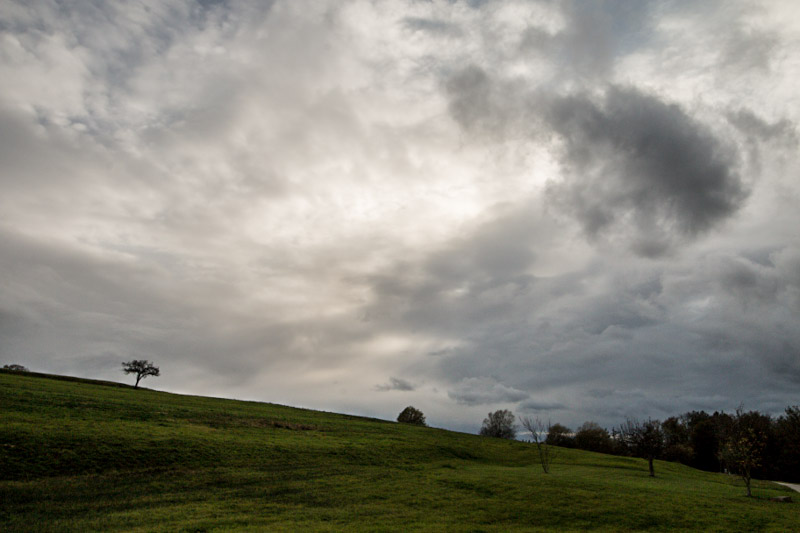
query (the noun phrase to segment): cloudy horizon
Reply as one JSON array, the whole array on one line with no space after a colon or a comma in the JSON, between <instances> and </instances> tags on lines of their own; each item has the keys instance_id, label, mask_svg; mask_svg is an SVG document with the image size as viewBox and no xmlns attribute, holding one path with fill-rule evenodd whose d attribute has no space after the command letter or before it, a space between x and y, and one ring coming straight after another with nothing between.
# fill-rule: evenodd
<instances>
[{"instance_id":1,"label":"cloudy horizon","mask_svg":"<svg viewBox=\"0 0 800 533\"><path fill-rule=\"evenodd\" d=\"M133 3L41 2L0 4L0 162L0 360L37 371L123 381L120 362L148 358L162 369L142 385L165 391L255 400L392 419L408 404L423 410L430 425L475 433L488 412L503 409L576 427L588 419L612 427L628 416L662 418L692 410L756 409L774 414L800 402L800 174L799 140L800 10L793 2L457 1L145 1Z\"/></svg>"}]
</instances>

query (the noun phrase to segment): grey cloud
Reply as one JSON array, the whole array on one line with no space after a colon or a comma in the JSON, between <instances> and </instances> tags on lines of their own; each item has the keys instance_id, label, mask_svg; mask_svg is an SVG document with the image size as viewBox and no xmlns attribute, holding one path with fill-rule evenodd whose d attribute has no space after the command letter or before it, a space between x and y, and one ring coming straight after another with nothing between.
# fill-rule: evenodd
<instances>
[{"instance_id":1,"label":"grey cloud","mask_svg":"<svg viewBox=\"0 0 800 533\"><path fill-rule=\"evenodd\" d=\"M774 52L779 43L779 39L773 34L751 30L744 30L741 26L737 26L732 32L726 32L727 38L720 52L719 62L726 68L737 72L770 71Z\"/></svg>"},{"instance_id":2,"label":"grey cloud","mask_svg":"<svg viewBox=\"0 0 800 533\"><path fill-rule=\"evenodd\" d=\"M462 33L460 28L456 25L442 20L429 18L413 17L408 17L403 20L403 25L408 29L414 31L421 31L431 33L435 35L450 36L458 36Z\"/></svg>"},{"instance_id":3,"label":"grey cloud","mask_svg":"<svg viewBox=\"0 0 800 533\"><path fill-rule=\"evenodd\" d=\"M732 147L719 139L712 131L681 108L634 88L609 86L600 99L583 93L566 96L522 91L517 85L496 81L482 69L472 66L453 76L447 86L451 114L465 130L501 139L510 132L537 140L545 139L549 130L562 142L561 159L566 173L562 181L549 184L549 199L577 219L588 237L610 236L621 239L638 255L656 257L668 253L676 242L693 238L712 229L732 216L741 208L749 193L739 174L740 161Z\"/></svg>"},{"instance_id":4,"label":"grey cloud","mask_svg":"<svg viewBox=\"0 0 800 533\"><path fill-rule=\"evenodd\" d=\"M416 387L411 383L403 379L399 378L391 377L388 383L376 386L374 390L383 392L388 391L394 390L401 391L413 391Z\"/></svg>"},{"instance_id":5,"label":"grey cloud","mask_svg":"<svg viewBox=\"0 0 800 533\"><path fill-rule=\"evenodd\" d=\"M469 341L409 370L431 379L452 383L447 396L464 405L519 402L530 396L526 391L537 391L537 397L568 396L570 401L544 401L532 399L519 405L522 410L564 410L565 423L576 424L589 417L610 425L627 416L666 416L694 408L734 409L744 399L756 408L773 406L775 399L796 385L799 338L793 325L797 311L800 256L792 247L768 253L765 266L740 257L714 256L703 262L666 267L648 262L624 266L598 265L574 273L538 280L506 297L507 304L498 308L491 299L460 292L446 308L438 298L423 299L412 277L407 285L396 286L392 298L382 302L395 307L402 300L403 314L381 322L386 326L436 333ZM717 391L713 399L698 399L702 390Z\"/></svg>"},{"instance_id":6,"label":"grey cloud","mask_svg":"<svg viewBox=\"0 0 800 533\"><path fill-rule=\"evenodd\" d=\"M741 131L746 134L767 141L781 141L795 145L798 141L796 127L792 122L785 118L775 122L771 123L758 116L751 110L744 108L737 109L739 110L727 112L727 117L730 122Z\"/></svg>"},{"instance_id":7,"label":"grey cloud","mask_svg":"<svg viewBox=\"0 0 800 533\"><path fill-rule=\"evenodd\" d=\"M483 377L481 378L467 378L463 380L448 392L448 396L458 403L466 405L480 405L518 402L529 397L529 393L509 387L490 378Z\"/></svg>"},{"instance_id":8,"label":"grey cloud","mask_svg":"<svg viewBox=\"0 0 800 533\"><path fill-rule=\"evenodd\" d=\"M494 100L496 96L492 81L484 70L476 66L470 66L458 72L447 80L446 89L450 98L449 111L460 125L469 130L477 130L484 129L492 131L496 130L504 123L504 117L501 116L502 110Z\"/></svg>"},{"instance_id":9,"label":"grey cloud","mask_svg":"<svg viewBox=\"0 0 800 533\"><path fill-rule=\"evenodd\" d=\"M557 67L563 77L589 78L608 75L619 58L645 47L654 29L650 26L654 2L631 2L612 0L601 2L566 1L557 3L566 25L555 34L538 27L531 27L522 34L520 45L522 53L538 52Z\"/></svg>"},{"instance_id":10,"label":"grey cloud","mask_svg":"<svg viewBox=\"0 0 800 533\"><path fill-rule=\"evenodd\" d=\"M678 107L636 90L611 87L600 104L585 96L555 98L547 114L547 121L565 142L565 161L570 169L565 182L551 186L552 197L572 211L588 234L592 237L612 228L629 232L634 243L642 239L668 242L678 236L689 237L707 231L737 212L748 194L737 172L737 157L708 130ZM661 247L649 245L639 250L644 255L660 252Z\"/></svg>"},{"instance_id":11,"label":"grey cloud","mask_svg":"<svg viewBox=\"0 0 800 533\"><path fill-rule=\"evenodd\" d=\"M547 411L562 410L567 407L564 403L558 402L535 400L531 400L523 402L519 405L519 409L526 411Z\"/></svg>"}]
</instances>

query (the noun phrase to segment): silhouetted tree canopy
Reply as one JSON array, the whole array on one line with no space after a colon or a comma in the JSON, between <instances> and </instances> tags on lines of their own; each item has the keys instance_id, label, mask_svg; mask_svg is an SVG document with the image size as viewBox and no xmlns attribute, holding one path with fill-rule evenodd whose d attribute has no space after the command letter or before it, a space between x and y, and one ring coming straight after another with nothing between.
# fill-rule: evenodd
<instances>
[{"instance_id":1,"label":"silhouetted tree canopy","mask_svg":"<svg viewBox=\"0 0 800 533\"><path fill-rule=\"evenodd\" d=\"M138 388L138 385L141 379L150 376L160 376L160 369L147 360L132 360L131 362L122 362L123 372L126 374L136 374L135 388Z\"/></svg>"},{"instance_id":2,"label":"silhouetted tree canopy","mask_svg":"<svg viewBox=\"0 0 800 533\"><path fill-rule=\"evenodd\" d=\"M614 450L611 438L607 430L601 427L596 423L591 421L587 421L579 428L575 436L575 443L577 448L592 451L604 453L610 453Z\"/></svg>"},{"instance_id":3,"label":"silhouetted tree canopy","mask_svg":"<svg viewBox=\"0 0 800 533\"><path fill-rule=\"evenodd\" d=\"M575 446L575 440L571 429L561 424L557 423L552 425L551 425L547 435L546 442L551 445L563 447L574 448Z\"/></svg>"},{"instance_id":4,"label":"silhouetted tree canopy","mask_svg":"<svg viewBox=\"0 0 800 533\"><path fill-rule=\"evenodd\" d=\"M480 435L508 439L514 439L516 435L515 419L513 413L508 410L499 410L488 414L488 416L484 421L479 433Z\"/></svg>"}]
</instances>

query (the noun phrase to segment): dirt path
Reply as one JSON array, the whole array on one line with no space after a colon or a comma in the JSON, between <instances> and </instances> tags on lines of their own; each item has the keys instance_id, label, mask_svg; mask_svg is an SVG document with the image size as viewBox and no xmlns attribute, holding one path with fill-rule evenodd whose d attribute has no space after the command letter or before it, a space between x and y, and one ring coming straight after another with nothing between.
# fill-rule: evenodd
<instances>
[{"instance_id":1,"label":"dirt path","mask_svg":"<svg viewBox=\"0 0 800 533\"><path fill-rule=\"evenodd\" d=\"M776 483L790 488L798 492L800 492L800 484L796 484L783 482L774 482Z\"/></svg>"}]
</instances>

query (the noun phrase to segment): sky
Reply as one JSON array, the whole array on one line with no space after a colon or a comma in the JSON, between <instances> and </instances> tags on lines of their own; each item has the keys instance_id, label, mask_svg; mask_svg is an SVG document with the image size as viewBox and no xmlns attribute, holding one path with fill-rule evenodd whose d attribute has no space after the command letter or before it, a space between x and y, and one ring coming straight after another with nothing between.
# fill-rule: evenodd
<instances>
[{"instance_id":1,"label":"sky","mask_svg":"<svg viewBox=\"0 0 800 533\"><path fill-rule=\"evenodd\" d=\"M142 385L171 392L254 400L392 419L409 404L423 411L430 425L475 433L488 412L500 409L576 427L589 419L611 428L629 417L661 419L691 410L757 409L775 415L800 402L800 95L800 3L787 1L474 1L149 0L133 2L4 0L0 10L0 364L18 363L34 371L125 381L120 362L148 358L162 373Z\"/></svg>"}]
</instances>

